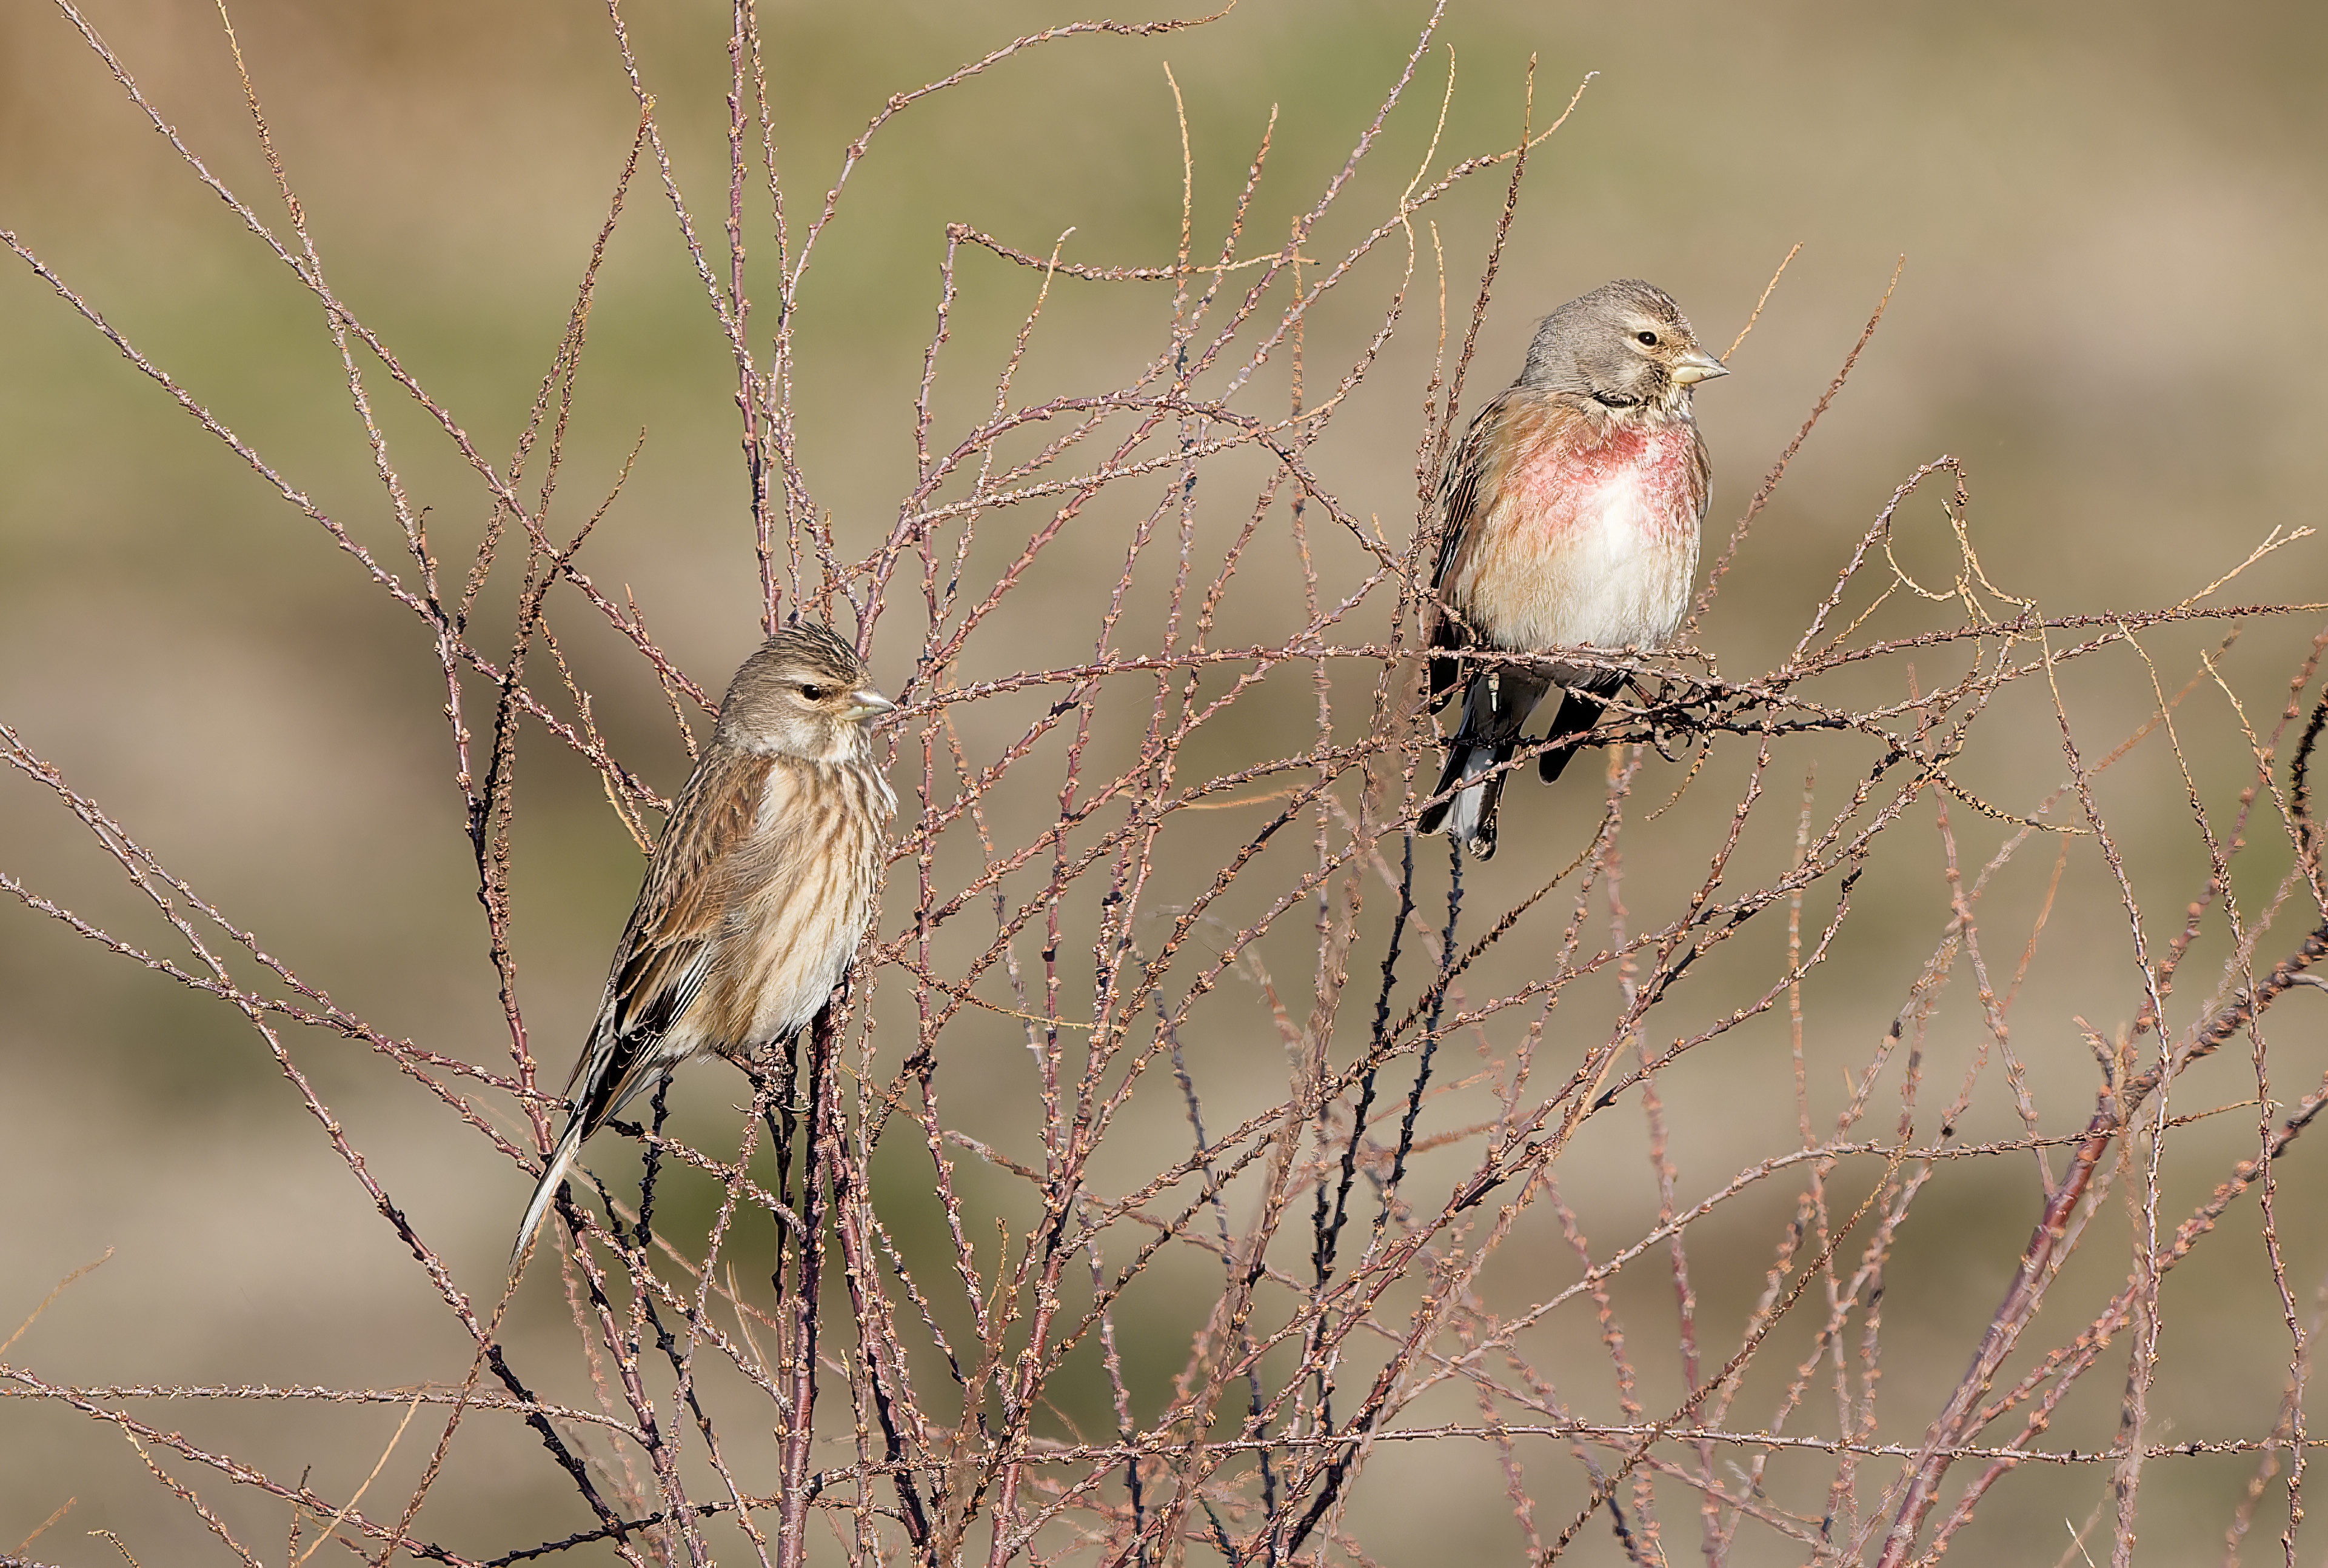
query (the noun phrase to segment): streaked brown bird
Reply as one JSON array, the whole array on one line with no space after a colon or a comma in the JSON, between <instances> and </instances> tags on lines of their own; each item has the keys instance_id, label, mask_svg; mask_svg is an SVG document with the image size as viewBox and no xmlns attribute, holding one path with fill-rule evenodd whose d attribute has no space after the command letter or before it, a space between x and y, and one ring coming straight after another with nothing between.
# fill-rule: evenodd
<instances>
[{"instance_id":1,"label":"streaked brown bird","mask_svg":"<svg viewBox=\"0 0 2328 1568\"><path fill-rule=\"evenodd\" d=\"M1547 738L1570 740L1540 755L1540 777L1556 780L1623 675L1565 663L1497 666L1446 655L1464 649L1528 654L1564 648L1656 650L1673 635L1687 606L1711 483L1707 454L1691 409L1691 388L1728 370L1700 347L1675 300L1646 281L1620 278L1560 306L1538 324L1519 377L1478 415L1447 464L1440 486L1442 529L1429 638L1431 709L1436 712L1464 682L1464 708L1434 795L1457 792L1422 812L1419 831L1445 831L1483 860L1495 851L1497 804L1525 726L1554 682L1564 691Z\"/></svg>"},{"instance_id":2,"label":"streaked brown bird","mask_svg":"<svg viewBox=\"0 0 2328 1568\"><path fill-rule=\"evenodd\" d=\"M582 1142L647 1087L689 1058L709 1053L741 1060L807 1028L841 980L871 916L894 794L873 760L866 720L892 708L850 646L828 629L804 623L778 632L746 661L730 682L709 741L674 807L615 955L596 1024L568 1084L568 1117L528 1207L512 1256L521 1262Z\"/></svg>"}]
</instances>

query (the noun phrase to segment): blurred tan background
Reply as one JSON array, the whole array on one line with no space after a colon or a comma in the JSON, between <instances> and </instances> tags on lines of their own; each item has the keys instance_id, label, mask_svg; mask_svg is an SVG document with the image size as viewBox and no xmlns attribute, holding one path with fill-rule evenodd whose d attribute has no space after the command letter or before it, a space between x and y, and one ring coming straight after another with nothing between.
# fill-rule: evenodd
<instances>
[{"instance_id":1,"label":"blurred tan background","mask_svg":"<svg viewBox=\"0 0 2328 1568\"><path fill-rule=\"evenodd\" d=\"M1440 163L1510 144L1532 54L1539 126L1597 71L1568 127L1535 151L1469 401L1508 379L1535 315L1613 275L1654 278L1726 346L1790 245L1804 246L1725 380L1697 399L1717 475L1708 539L1723 538L1908 258L1881 332L1780 491L1703 641L1736 674L1780 656L1850 545L1910 469L1946 452L1963 457L1989 574L2058 613L2175 602L2233 567L2273 526L2318 525L2328 357L2326 20L2300 5L2119 7L1510 5L1472 0L1444 23L1459 70ZM479 1061L506 1059L429 648L409 616L11 257L0 269L0 718L271 952L388 1033ZM459 1376L467 1350L244 1025L12 902L0 912L0 1058L7 1071L0 1330L12 1329L68 1271L115 1249L3 1357L62 1382L398 1384ZM809 274L800 329L800 449L819 503L865 549L914 482L913 407L949 221L1097 266L1166 263L1179 226L1179 153L1166 62L1187 100L1199 249L1213 244L1272 103L1275 153L1247 250L1263 249L1347 155L1427 15L1422 6L1251 0L1211 27L1158 39L1075 38L1006 65L886 128ZM598 9L532 4L304 6L238 5L239 39L335 287L499 462L553 352L637 115ZM0 223L408 582L412 578L315 307L132 107L65 15L29 0L0 10ZM758 606L730 362L650 170L607 258L565 485L597 497L643 430L644 450L585 563L602 587L629 590L677 662L713 690L752 642ZM763 12L789 198L804 220L878 104L1074 7L771 5ZM639 864L587 769L539 746L521 780L517 955L535 1050L556 1075L587 1019ZM79 1498L31 1555L73 1563L112 1560L99 1528L183 1562L205 1537L113 1432L61 1408L0 1404L0 1551ZM353 1047L306 1040L298 1058L427 1234L490 1272L524 1188L475 1139L446 1150L441 1112ZM97 0L85 14L189 146L271 222L279 218L213 9L176 0ZM624 13L706 239L722 212L726 13L658 3ZM1345 502L1407 538L1435 286L1421 286L1404 333L1320 455ZM14 774L0 779L0 871L150 949L168 936L53 799ZM345 1491L377 1455L395 1413L358 1410L294 1438L266 1406L204 1409L200 1439L272 1469ZM1062 288L1047 365L1112 362L1158 340L1165 296ZM433 528L473 538L476 491L381 379L373 391ZM660 697L629 671L599 713L619 751L668 793L685 772ZM2252 1366L2188 1363L2194 1436L2220 1393L2224 1431L2265 1430L2285 1349L2265 1344ZM1447 63L1438 49L1365 172L1371 220L1423 156ZM1453 310L1468 309L1503 181L1490 174L1439 208ZM2150 1561L2215 1538L2252 1461L2194 1464L2190 1534L2154 1493ZM964 294L951 352L988 366L1025 310L1024 279L989 265ZM2234 651L2267 707L2314 626L2284 622ZM2328 598L2322 553L2307 543L2229 599ZM526 1545L534 1518L474 1476L445 1504ZM2201 866L2176 796L2154 812L2160 864ZM1382 290L1311 321L1345 363ZM919 625L902 612L873 662L895 690ZM577 657L612 672L621 652L568 612ZM968 416L992 394L978 371L943 390L941 411ZM1952 1379L1969 1342L1938 1334L1932 1376ZM2011 1257L1963 1282L1985 1313ZM2023 786L2060 772L2039 725ZM1902 940L1929 949L1931 886ZM2065 1505L2030 1517L2058 1550ZM2175 683L2210 632L2161 662ZM1924 1344L1894 1308L1895 1356ZM2096 728L2138 723L2145 690ZM2183 1329L2209 1350L2203 1297Z\"/></svg>"}]
</instances>

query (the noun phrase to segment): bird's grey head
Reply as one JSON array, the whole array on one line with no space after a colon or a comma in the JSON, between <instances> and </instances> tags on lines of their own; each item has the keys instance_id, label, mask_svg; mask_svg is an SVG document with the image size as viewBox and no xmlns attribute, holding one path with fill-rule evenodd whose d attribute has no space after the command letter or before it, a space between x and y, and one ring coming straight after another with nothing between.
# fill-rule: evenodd
<instances>
[{"instance_id":1,"label":"bird's grey head","mask_svg":"<svg viewBox=\"0 0 2328 1568\"><path fill-rule=\"evenodd\" d=\"M869 671L850 645L826 627L804 623L780 630L747 659L730 683L714 733L714 742L748 752L834 763L866 755L870 747L864 723L894 705L873 686Z\"/></svg>"},{"instance_id":2,"label":"bird's grey head","mask_svg":"<svg viewBox=\"0 0 2328 1568\"><path fill-rule=\"evenodd\" d=\"M1724 366L1698 345L1687 319L1669 295L1643 280L1620 278L1563 305L1540 323L1530 346L1520 383L1541 390L1588 398L1612 410L1653 410L1667 413L1687 408L1689 389L1695 382L1729 373Z\"/></svg>"}]
</instances>

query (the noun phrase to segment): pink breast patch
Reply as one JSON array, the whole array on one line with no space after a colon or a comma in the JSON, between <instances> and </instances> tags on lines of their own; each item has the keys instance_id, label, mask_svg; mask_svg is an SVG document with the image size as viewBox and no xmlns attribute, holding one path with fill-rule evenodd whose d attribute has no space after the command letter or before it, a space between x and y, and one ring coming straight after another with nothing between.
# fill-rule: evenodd
<instances>
[{"instance_id":1,"label":"pink breast patch","mask_svg":"<svg viewBox=\"0 0 2328 1568\"><path fill-rule=\"evenodd\" d=\"M1613 507L1630 512L1655 534L1662 536L1697 527L1696 511L1689 493L1692 427L1678 421L1649 428L1612 424L1596 439L1586 420L1572 416L1525 432L1509 484L1523 516L1547 535L1563 534L1587 517L1600 518Z\"/></svg>"}]
</instances>

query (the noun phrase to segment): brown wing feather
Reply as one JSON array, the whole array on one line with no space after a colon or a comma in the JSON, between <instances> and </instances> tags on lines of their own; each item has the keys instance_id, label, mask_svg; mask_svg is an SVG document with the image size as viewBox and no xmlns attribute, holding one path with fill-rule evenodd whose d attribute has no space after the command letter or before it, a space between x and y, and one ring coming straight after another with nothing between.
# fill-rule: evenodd
<instances>
[{"instance_id":1,"label":"brown wing feather","mask_svg":"<svg viewBox=\"0 0 2328 1568\"><path fill-rule=\"evenodd\" d=\"M1503 427L1525 407L1516 386L1499 394L1475 417L1442 473L1440 492L1441 527L1439 553L1431 586L1442 595L1474 541L1472 530L1482 494L1495 495L1514 444L1500 437ZM1461 650L1476 645L1473 632L1459 616L1435 604L1430 609L1427 643L1434 650ZM1434 657L1429 661L1430 704L1434 712L1463 681L1466 663L1457 659Z\"/></svg>"},{"instance_id":2,"label":"brown wing feather","mask_svg":"<svg viewBox=\"0 0 2328 1568\"><path fill-rule=\"evenodd\" d=\"M656 850L634 912L619 944L590 1050L578 1064L568 1092L587 1076L597 1091L581 1109L591 1131L638 1090L654 1054L647 1048L671 1026L699 988L714 941L727 915L728 879L709 870L748 840L772 762L769 757L733 753L708 753L674 806L671 830Z\"/></svg>"}]
</instances>

